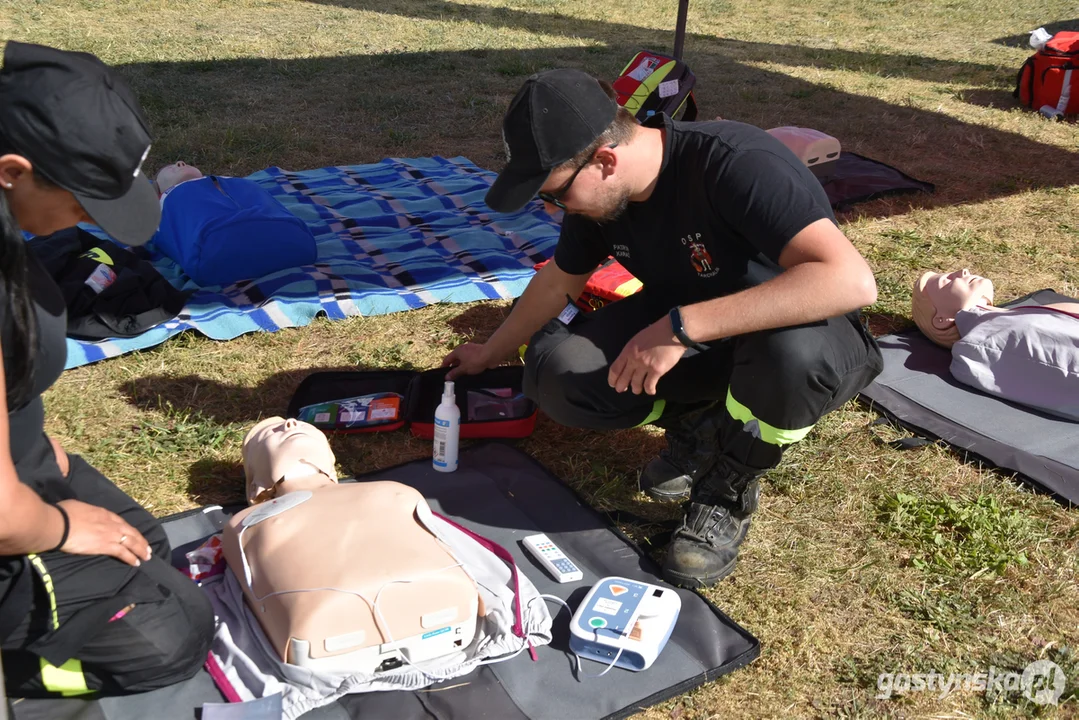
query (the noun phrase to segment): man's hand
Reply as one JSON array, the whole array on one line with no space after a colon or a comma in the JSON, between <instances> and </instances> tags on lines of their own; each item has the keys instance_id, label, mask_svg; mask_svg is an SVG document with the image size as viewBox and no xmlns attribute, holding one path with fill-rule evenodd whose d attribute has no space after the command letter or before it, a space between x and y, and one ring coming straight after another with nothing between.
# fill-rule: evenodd
<instances>
[{"instance_id":1,"label":"man's hand","mask_svg":"<svg viewBox=\"0 0 1079 720\"><path fill-rule=\"evenodd\" d=\"M664 375L680 360L687 348L680 343L673 333L669 319L665 316L639 332L629 341L611 367L608 379L609 385L619 392L623 392L630 387L635 394L639 394L643 391L650 395L655 395L658 381Z\"/></svg>"},{"instance_id":2,"label":"man's hand","mask_svg":"<svg viewBox=\"0 0 1079 720\"><path fill-rule=\"evenodd\" d=\"M478 343L464 343L446 355L442 362L441 367L453 367L447 374L446 379L451 380L462 375L472 375L477 374L493 366L491 355L486 344Z\"/></svg>"},{"instance_id":3,"label":"man's hand","mask_svg":"<svg viewBox=\"0 0 1079 720\"><path fill-rule=\"evenodd\" d=\"M65 510L69 519L69 536L60 551L80 555L106 555L114 557L130 565L137 566L151 558L150 546L141 534L118 515L103 508L76 500L65 500L57 504Z\"/></svg>"}]
</instances>

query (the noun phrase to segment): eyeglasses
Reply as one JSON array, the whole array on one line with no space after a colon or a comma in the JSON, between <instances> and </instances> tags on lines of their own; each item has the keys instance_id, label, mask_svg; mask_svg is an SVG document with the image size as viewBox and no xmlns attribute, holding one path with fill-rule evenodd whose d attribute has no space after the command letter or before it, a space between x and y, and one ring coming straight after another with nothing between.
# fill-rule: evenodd
<instances>
[{"instance_id":1,"label":"eyeglasses","mask_svg":"<svg viewBox=\"0 0 1079 720\"><path fill-rule=\"evenodd\" d=\"M552 192L538 192L537 197L542 201L555 206L564 211L569 211L561 199L567 192L581 171L591 163L594 158L594 154L580 165L570 177L566 183L556 190ZM605 146L609 149L617 148L618 142Z\"/></svg>"}]
</instances>

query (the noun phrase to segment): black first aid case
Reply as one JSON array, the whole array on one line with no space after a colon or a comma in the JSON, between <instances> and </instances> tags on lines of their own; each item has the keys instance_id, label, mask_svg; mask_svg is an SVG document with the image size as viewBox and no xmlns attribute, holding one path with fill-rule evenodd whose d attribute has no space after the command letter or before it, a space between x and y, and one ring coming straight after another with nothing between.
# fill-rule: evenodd
<instances>
[{"instance_id":1,"label":"black first aid case","mask_svg":"<svg viewBox=\"0 0 1079 720\"><path fill-rule=\"evenodd\" d=\"M314 373L303 380L289 403L287 415L309 423L328 433L357 433L393 431L408 425L413 435L422 438L433 438L435 409L441 402L447 367L420 372L408 370L332 371ZM461 412L460 437L464 439L487 438L521 438L531 434L536 423L537 406L522 393L523 366L510 366L491 369L475 375L457 377L454 382L456 403Z\"/></svg>"}]
</instances>

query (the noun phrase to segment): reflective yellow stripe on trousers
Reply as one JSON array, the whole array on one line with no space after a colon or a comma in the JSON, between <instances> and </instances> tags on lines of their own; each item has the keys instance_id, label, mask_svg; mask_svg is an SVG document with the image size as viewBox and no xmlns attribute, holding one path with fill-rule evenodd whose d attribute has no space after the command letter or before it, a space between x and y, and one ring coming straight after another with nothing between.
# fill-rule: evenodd
<instances>
[{"instance_id":1,"label":"reflective yellow stripe on trousers","mask_svg":"<svg viewBox=\"0 0 1079 720\"><path fill-rule=\"evenodd\" d=\"M53 666L42 658L40 662L41 666L41 677L44 688L51 692L60 693L65 697L69 697L87 694L93 692L88 689L80 660L72 658L59 667Z\"/></svg>"},{"instance_id":2,"label":"reflective yellow stripe on trousers","mask_svg":"<svg viewBox=\"0 0 1079 720\"><path fill-rule=\"evenodd\" d=\"M40 662L42 683L45 689L51 692L59 693L65 697L81 695L92 692L87 686L80 660L72 658L58 668L41 657ZM28 559L41 578L49 598L50 626L54 631L59 628L57 604L52 578L41 558L35 554L29 554Z\"/></svg>"},{"instance_id":3,"label":"reflective yellow stripe on trousers","mask_svg":"<svg viewBox=\"0 0 1079 720\"><path fill-rule=\"evenodd\" d=\"M726 400L726 409L733 418L745 424L755 420L758 424L760 439L767 443L779 446L791 444L802 440L815 425L811 425L803 428L789 430L775 427L755 417L750 409L736 400L728 389Z\"/></svg>"}]
</instances>

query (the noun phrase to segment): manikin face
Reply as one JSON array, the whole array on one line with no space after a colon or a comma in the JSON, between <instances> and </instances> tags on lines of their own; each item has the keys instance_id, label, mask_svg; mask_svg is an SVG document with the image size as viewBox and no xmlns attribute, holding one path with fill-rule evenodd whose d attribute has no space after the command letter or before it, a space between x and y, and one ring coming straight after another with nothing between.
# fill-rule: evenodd
<instances>
[{"instance_id":1,"label":"manikin face","mask_svg":"<svg viewBox=\"0 0 1079 720\"><path fill-rule=\"evenodd\" d=\"M972 274L966 269L949 273L937 273L929 275L925 283L925 292L936 311L933 323L938 327L943 327L954 322L954 318L959 311L982 305L992 305L994 294L993 282L985 278Z\"/></svg>"},{"instance_id":2,"label":"manikin face","mask_svg":"<svg viewBox=\"0 0 1079 720\"><path fill-rule=\"evenodd\" d=\"M196 167L189 165L182 161L178 161L170 165L165 166L159 170L155 181L157 184L159 192L163 193L182 182L203 177L203 173Z\"/></svg>"},{"instance_id":3,"label":"manikin face","mask_svg":"<svg viewBox=\"0 0 1079 720\"><path fill-rule=\"evenodd\" d=\"M540 193L553 196L564 208L544 200L548 214L562 208L567 213L581 215L598 222L607 222L617 219L625 210L629 203L630 191L616 172L617 158L612 147L599 148L590 161L583 166L564 166L554 170L540 189Z\"/></svg>"},{"instance_id":4,"label":"manikin face","mask_svg":"<svg viewBox=\"0 0 1079 720\"><path fill-rule=\"evenodd\" d=\"M295 489L307 489L336 482L335 459L324 434L312 425L292 419L274 417L261 422L250 431L244 441L243 454L249 502L258 502ZM307 478L303 483L279 484L286 477L292 479Z\"/></svg>"}]
</instances>

